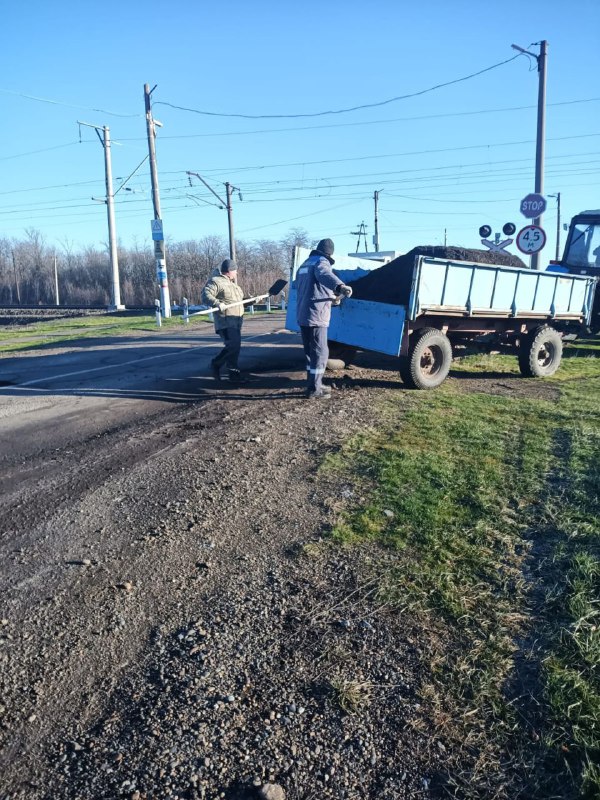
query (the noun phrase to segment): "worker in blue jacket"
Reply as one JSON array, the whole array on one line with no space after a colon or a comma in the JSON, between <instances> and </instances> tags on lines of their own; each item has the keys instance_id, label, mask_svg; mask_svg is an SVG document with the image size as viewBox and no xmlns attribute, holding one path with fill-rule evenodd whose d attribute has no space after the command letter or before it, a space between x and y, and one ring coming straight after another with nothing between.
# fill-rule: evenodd
<instances>
[{"instance_id":1,"label":"worker in blue jacket","mask_svg":"<svg viewBox=\"0 0 600 800\"><path fill-rule=\"evenodd\" d=\"M331 388L323 385L322 381L328 358L327 332L330 320L332 302L352 295L352 289L344 284L332 271L334 244L331 239L322 239L299 268L296 274L297 308L297 320L300 327L305 355L308 382L307 397L314 399L325 399L331 396Z\"/></svg>"}]
</instances>

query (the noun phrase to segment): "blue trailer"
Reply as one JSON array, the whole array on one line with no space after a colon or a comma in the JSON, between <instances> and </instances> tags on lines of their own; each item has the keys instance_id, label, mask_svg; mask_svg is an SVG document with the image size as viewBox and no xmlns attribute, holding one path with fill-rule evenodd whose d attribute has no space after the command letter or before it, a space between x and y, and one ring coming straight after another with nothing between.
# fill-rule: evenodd
<instances>
[{"instance_id":1,"label":"blue trailer","mask_svg":"<svg viewBox=\"0 0 600 800\"><path fill-rule=\"evenodd\" d=\"M590 322L596 285L596 277L496 265L416 256L413 267L410 296L405 306L350 298L333 307L329 335L331 356L347 361L357 349L398 356L400 373L405 384L418 389L434 388L444 381L450 369L454 347L477 344L480 349L513 352L517 355L521 374L530 377L551 376L558 368L562 355L563 336L577 336ZM305 254L298 247L293 258L286 326L297 331L296 317L295 273ZM382 265L376 262L370 265L362 260L358 269L348 269L348 258L342 268L334 270L345 283L350 283Z\"/></svg>"}]
</instances>

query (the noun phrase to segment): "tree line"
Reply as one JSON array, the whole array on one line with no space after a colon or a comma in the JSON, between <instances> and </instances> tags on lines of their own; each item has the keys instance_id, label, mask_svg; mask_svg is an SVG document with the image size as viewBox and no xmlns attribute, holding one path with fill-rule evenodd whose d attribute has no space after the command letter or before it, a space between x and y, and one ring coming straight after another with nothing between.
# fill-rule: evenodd
<instances>
[{"instance_id":1,"label":"tree line","mask_svg":"<svg viewBox=\"0 0 600 800\"><path fill-rule=\"evenodd\" d=\"M56 256L59 300L61 305L101 307L111 303L112 279L108 246L100 248L90 246L77 250L66 243L58 248L48 245L39 231L29 228L22 239L0 238L0 305L50 305L56 302L54 260ZM213 272L229 254L228 244L222 237L209 235L198 239L167 243L166 253L171 299L175 303L186 297L191 304L200 304L202 289ZM306 231L294 228L282 240L236 241L238 281L248 296L264 293L278 278L287 277L294 245L307 247L313 245ZM152 306L159 296L153 246L149 243L140 244L135 241L130 247L118 246L121 299L126 306Z\"/></svg>"}]
</instances>

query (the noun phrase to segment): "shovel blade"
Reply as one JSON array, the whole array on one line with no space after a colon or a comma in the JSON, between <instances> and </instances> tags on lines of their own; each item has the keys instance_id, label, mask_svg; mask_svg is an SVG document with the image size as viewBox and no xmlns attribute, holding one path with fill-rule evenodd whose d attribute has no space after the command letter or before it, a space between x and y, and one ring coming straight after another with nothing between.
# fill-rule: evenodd
<instances>
[{"instance_id":1,"label":"shovel blade","mask_svg":"<svg viewBox=\"0 0 600 800\"><path fill-rule=\"evenodd\" d=\"M282 292L286 285L287 285L288 281L283 279L279 279L272 285L268 291L268 296L276 296Z\"/></svg>"}]
</instances>

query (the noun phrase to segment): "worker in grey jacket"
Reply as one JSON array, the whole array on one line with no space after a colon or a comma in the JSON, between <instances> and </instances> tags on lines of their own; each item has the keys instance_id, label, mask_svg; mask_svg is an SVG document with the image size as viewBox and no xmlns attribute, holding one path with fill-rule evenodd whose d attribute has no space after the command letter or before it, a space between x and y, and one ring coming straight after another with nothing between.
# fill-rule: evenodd
<instances>
[{"instance_id":1,"label":"worker in grey jacket","mask_svg":"<svg viewBox=\"0 0 600 800\"><path fill-rule=\"evenodd\" d=\"M331 396L331 388L323 385L322 381L328 358L327 332L330 320L332 302L338 301L343 296L348 297L352 296L352 289L344 284L332 271L334 244L331 239L322 239L299 268L296 274L297 306L297 320L300 327L306 360L307 377L308 381L307 396L312 399L324 399Z\"/></svg>"},{"instance_id":2,"label":"worker in grey jacket","mask_svg":"<svg viewBox=\"0 0 600 800\"><path fill-rule=\"evenodd\" d=\"M209 280L204 289L202 295L203 302L210 306L217 306L219 310L214 313L214 319L215 329L223 341L225 347L211 362L211 371L215 380L220 380L220 371L223 366L227 365L229 380L237 383L246 381L246 377L239 371L238 362L241 346L241 332L244 310L243 301L243 291L237 283L237 266L234 260L226 259L221 264L220 273ZM234 303L239 304L230 307Z\"/></svg>"}]
</instances>

